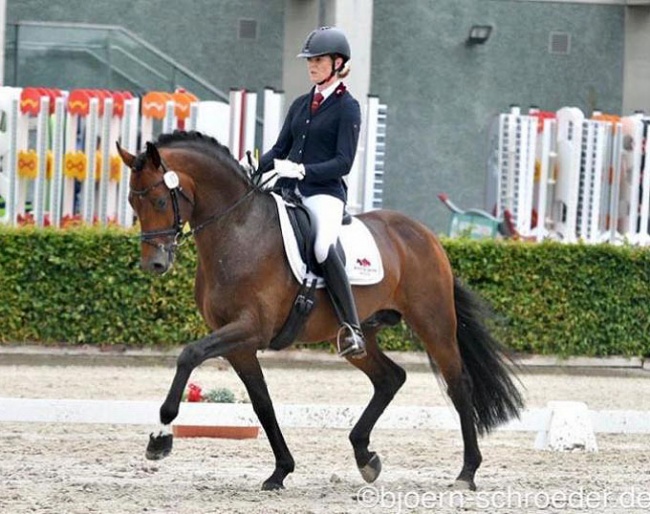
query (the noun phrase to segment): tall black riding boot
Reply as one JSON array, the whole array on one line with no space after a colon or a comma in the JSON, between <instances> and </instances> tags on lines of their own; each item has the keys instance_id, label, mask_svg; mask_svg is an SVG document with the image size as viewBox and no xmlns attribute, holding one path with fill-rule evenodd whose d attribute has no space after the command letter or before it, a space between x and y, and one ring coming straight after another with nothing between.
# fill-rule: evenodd
<instances>
[{"instance_id":1,"label":"tall black riding boot","mask_svg":"<svg viewBox=\"0 0 650 514\"><path fill-rule=\"evenodd\" d=\"M349 356L353 358L361 358L366 355L365 342L361 329L355 304L348 278L345 269L344 264L333 245L329 251L327 258L321 265L324 279L338 319L341 324L341 328L337 336L337 345L340 356ZM346 337L341 337L343 331Z\"/></svg>"}]
</instances>

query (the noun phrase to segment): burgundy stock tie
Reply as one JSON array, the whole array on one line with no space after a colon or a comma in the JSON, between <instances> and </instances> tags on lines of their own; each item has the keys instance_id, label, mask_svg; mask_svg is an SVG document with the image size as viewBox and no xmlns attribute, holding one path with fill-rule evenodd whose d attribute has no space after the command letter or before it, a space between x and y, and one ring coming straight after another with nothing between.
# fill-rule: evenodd
<instances>
[{"instance_id":1,"label":"burgundy stock tie","mask_svg":"<svg viewBox=\"0 0 650 514\"><path fill-rule=\"evenodd\" d=\"M316 112L324 98L322 94L320 92L316 92L313 97L313 99L311 105L311 112L312 114Z\"/></svg>"}]
</instances>

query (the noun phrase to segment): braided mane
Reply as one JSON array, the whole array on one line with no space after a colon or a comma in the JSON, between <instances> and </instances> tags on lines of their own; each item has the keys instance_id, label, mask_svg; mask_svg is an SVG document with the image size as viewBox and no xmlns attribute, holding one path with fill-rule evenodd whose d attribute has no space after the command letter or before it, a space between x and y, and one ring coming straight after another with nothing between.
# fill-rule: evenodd
<instances>
[{"instance_id":1,"label":"braided mane","mask_svg":"<svg viewBox=\"0 0 650 514\"><path fill-rule=\"evenodd\" d=\"M249 177L244 171L232 154L228 147L218 142L215 138L196 131L186 131L176 130L172 133L166 133L160 134L158 138L154 143L157 148L183 148L192 149L200 153L209 155L221 164L232 169L250 185L254 185Z\"/></svg>"}]
</instances>

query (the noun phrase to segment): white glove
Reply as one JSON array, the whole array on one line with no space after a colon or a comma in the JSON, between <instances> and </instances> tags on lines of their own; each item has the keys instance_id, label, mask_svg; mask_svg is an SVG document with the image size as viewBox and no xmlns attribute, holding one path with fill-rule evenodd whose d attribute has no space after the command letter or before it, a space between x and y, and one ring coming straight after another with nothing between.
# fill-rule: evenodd
<instances>
[{"instance_id":1,"label":"white glove","mask_svg":"<svg viewBox=\"0 0 650 514\"><path fill-rule=\"evenodd\" d=\"M254 173L259 168L259 164L257 160L251 153L245 155L239 162L240 166L242 166L247 173L250 174ZM249 154L250 156L250 162L249 159Z\"/></svg>"},{"instance_id":2,"label":"white glove","mask_svg":"<svg viewBox=\"0 0 650 514\"><path fill-rule=\"evenodd\" d=\"M303 179L305 175L305 169L303 164L299 164L288 160L284 160L274 159L274 167L275 171L279 177L287 178L291 178L299 180Z\"/></svg>"}]
</instances>

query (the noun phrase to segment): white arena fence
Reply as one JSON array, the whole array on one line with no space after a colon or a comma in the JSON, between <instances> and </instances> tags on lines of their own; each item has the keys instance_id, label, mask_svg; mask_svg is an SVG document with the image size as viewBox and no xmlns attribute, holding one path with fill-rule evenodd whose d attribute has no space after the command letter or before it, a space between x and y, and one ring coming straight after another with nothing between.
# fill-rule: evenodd
<instances>
[{"instance_id":1,"label":"white arena fence","mask_svg":"<svg viewBox=\"0 0 650 514\"><path fill-rule=\"evenodd\" d=\"M583 402L549 402L546 408L534 408L523 411L521 417L497 429L503 431L536 432L535 445L538 449L596 451L595 434L603 433L626 434L650 434L650 412L629 410L589 410ZM160 403L151 401L0 398L0 422L39 423L73 423L149 425L153 427L158 424ZM308 405L276 405L276 412L280 425L288 428L351 429L364 411L364 406L351 406L312 404ZM389 406L378 422L377 429L459 430L458 416L451 407ZM174 424L208 426L259 426L251 404L191 403L183 402Z\"/></svg>"},{"instance_id":2,"label":"white arena fence","mask_svg":"<svg viewBox=\"0 0 650 514\"><path fill-rule=\"evenodd\" d=\"M548 238L566 242L650 244L650 158L650 117L639 113L624 117L597 113L588 119L578 108L566 107L556 112L544 112L534 108L525 115L516 107L499 116L494 164L489 171L487 206L499 219L510 213L517 232L526 239L540 241Z\"/></svg>"},{"instance_id":3,"label":"white arena fence","mask_svg":"<svg viewBox=\"0 0 650 514\"><path fill-rule=\"evenodd\" d=\"M231 90L229 102L203 101L183 89L172 93L152 91L139 98L128 92L82 89L67 91L53 89L0 87L0 195L5 203L4 214L0 214L0 222L10 225L33 223L38 226L65 226L72 223L131 226L134 220L128 201L129 169L123 165L116 151L116 141L133 154L141 151L146 143L161 133L178 129L197 130L214 137L230 149L235 158L240 159L260 141L262 153L272 146L281 127L284 95L268 88L263 91L263 121L259 128L257 93L244 90ZM370 96L364 112L364 132L350 182L350 205L354 212L380 206L381 202L386 107Z\"/></svg>"}]
</instances>

